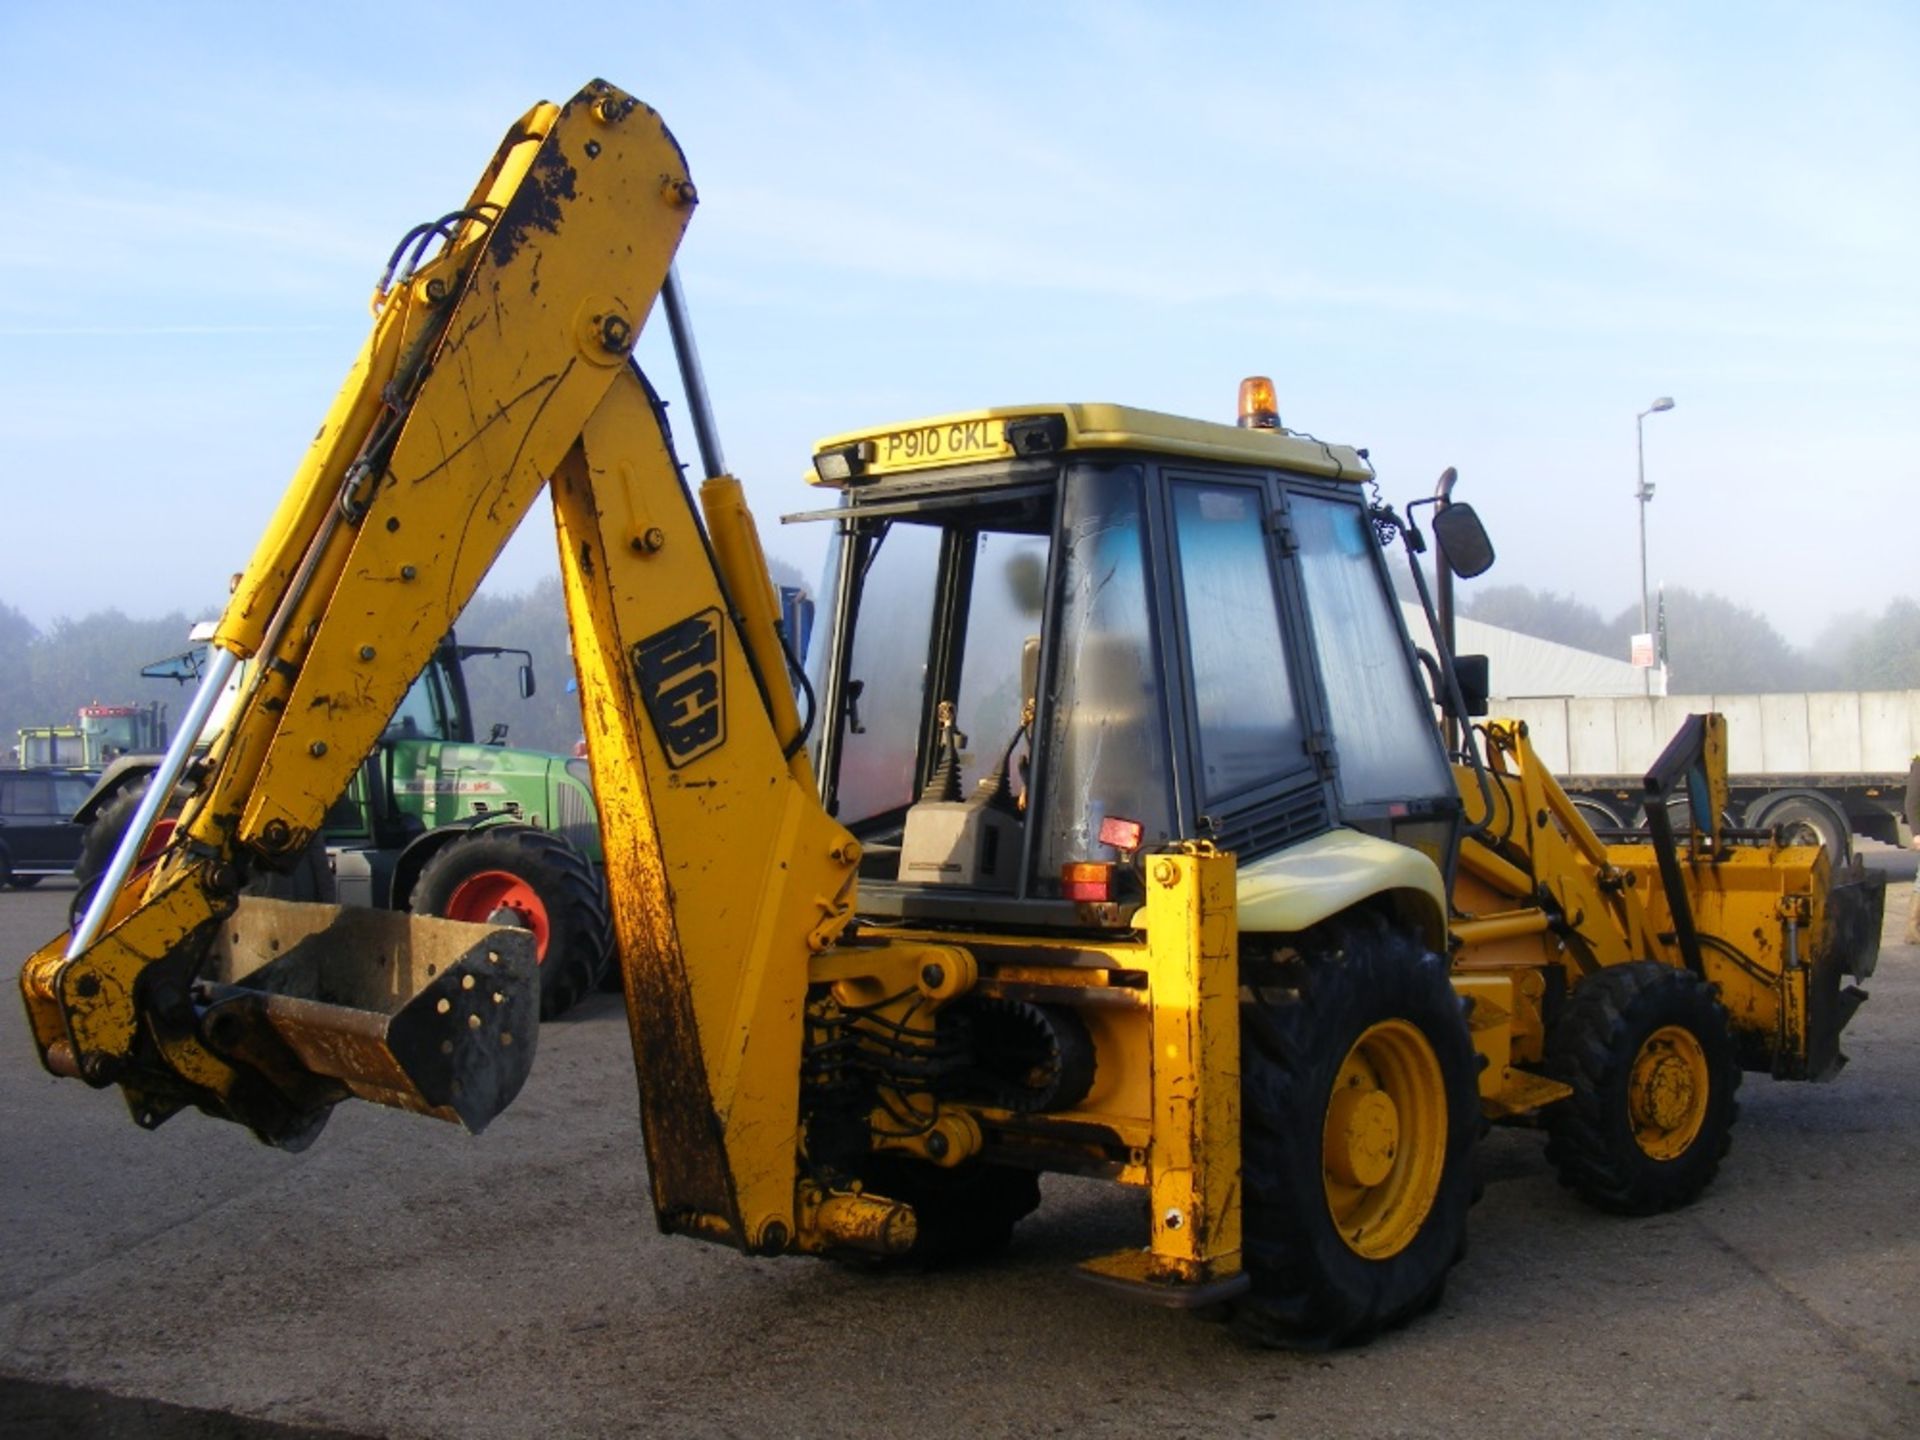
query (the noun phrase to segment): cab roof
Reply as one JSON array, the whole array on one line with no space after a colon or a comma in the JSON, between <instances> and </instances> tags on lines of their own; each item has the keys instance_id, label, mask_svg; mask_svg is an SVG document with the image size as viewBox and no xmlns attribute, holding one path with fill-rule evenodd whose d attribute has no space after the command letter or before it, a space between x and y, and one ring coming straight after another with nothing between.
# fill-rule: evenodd
<instances>
[{"instance_id":1,"label":"cab roof","mask_svg":"<svg viewBox=\"0 0 1920 1440\"><path fill-rule=\"evenodd\" d=\"M815 445L813 483L845 490L884 482L888 476L917 474L945 467L1038 456L1065 451L1134 450L1194 459L1288 469L1358 483L1371 477L1371 469L1359 451L1282 429L1245 428L1112 404L1058 403L973 410L848 432L823 439Z\"/></svg>"}]
</instances>

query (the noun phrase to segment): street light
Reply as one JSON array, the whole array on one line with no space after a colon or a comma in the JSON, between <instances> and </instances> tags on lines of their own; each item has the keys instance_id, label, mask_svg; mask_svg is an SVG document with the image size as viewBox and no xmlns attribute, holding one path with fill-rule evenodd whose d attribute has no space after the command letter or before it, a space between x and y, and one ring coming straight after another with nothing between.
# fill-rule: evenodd
<instances>
[{"instance_id":1,"label":"street light","mask_svg":"<svg viewBox=\"0 0 1920 1440\"><path fill-rule=\"evenodd\" d=\"M1648 408L1636 415L1637 468L1638 480L1636 496L1639 506L1639 545L1640 553L1642 634L1652 635L1649 602L1646 532L1646 505L1653 498L1654 488L1646 482L1644 462L1644 420L1647 415L1671 410L1675 404L1671 397L1661 397L1654 400ZM1651 677L1652 667L1650 663L1643 678L1645 693L1651 695Z\"/></svg>"}]
</instances>

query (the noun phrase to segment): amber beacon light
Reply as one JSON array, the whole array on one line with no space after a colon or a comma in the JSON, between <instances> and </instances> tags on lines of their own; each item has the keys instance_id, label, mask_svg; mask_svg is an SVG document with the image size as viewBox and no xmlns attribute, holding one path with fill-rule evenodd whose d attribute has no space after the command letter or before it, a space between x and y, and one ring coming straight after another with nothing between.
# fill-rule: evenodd
<instances>
[{"instance_id":1,"label":"amber beacon light","mask_svg":"<svg viewBox=\"0 0 1920 1440\"><path fill-rule=\"evenodd\" d=\"M1242 428L1280 429L1281 425L1273 382L1268 376L1250 376L1241 381L1239 391L1237 424Z\"/></svg>"}]
</instances>

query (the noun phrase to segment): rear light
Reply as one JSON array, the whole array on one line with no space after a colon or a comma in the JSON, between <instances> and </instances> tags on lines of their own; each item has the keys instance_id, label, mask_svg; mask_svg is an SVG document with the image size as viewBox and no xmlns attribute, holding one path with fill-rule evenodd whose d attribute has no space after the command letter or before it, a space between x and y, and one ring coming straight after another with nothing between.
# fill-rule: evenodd
<instances>
[{"instance_id":1,"label":"rear light","mask_svg":"<svg viewBox=\"0 0 1920 1440\"><path fill-rule=\"evenodd\" d=\"M1062 865L1061 874L1062 891L1065 898L1077 902L1106 902L1112 899L1112 864L1105 862L1069 862Z\"/></svg>"},{"instance_id":2,"label":"rear light","mask_svg":"<svg viewBox=\"0 0 1920 1440\"><path fill-rule=\"evenodd\" d=\"M1144 826L1141 822L1116 816L1107 816L1102 819L1098 831L1098 842L1124 852L1132 852L1140 849L1144 838Z\"/></svg>"},{"instance_id":3,"label":"rear light","mask_svg":"<svg viewBox=\"0 0 1920 1440\"><path fill-rule=\"evenodd\" d=\"M1250 376L1240 382L1237 423L1241 428L1280 429L1281 425L1275 389L1271 378L1263 376Z\"/></svg>"}]
</instances>

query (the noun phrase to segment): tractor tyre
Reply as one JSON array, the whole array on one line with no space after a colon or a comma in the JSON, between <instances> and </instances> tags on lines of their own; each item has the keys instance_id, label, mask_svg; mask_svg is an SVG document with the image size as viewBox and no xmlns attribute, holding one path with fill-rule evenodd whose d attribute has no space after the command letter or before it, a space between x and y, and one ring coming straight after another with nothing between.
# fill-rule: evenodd
<instances>
[{"instance_id":1,"label":"tractor tyre","mask_svg":"<svg viewBox=\"0 0 1920 1440\"><path fill-rule=\"evenodd\" d=\"M413 913L471 922L515 925L533 931L540 973L540 1017L546 1021L564 1013L597 984L612 955L612 929L604 887L593 867L571 844L553 833L518 824L501 824L475 830L450 841L428 860L410 894L409 907Z\"/></svg>"},{"instance_id":2,"label":"tractor tyre","mask_svg":"<svg viewBox=\"0 0 1920 1440\"><path fill-rule=\"evenodd\" d=\"M986 1259L1008 1248L1017 1223L1036 1210L1041 1200L1038 1173L1029 1170L974 1161L949 1168L895 1156L875 1155L860 1165L859 1175L866 1191L913 1206L919 1228L912 1248L903 1255L881 1258L880 1266L918 1270L941 1269Z\"/></svg>"},{"instance_id":3,"label":"tractor tyre","mask_svg":"<svg viewBox=\"0 0 1920 1440\"><path fill-rule=\"evenodd\" d=\"M94 816L83 836L81 854L74 867L77 888L69 906L70 926L76 926L90 904L99 879L110 865L123 836L130 827L150 782L142 780L125 785ZM286 872L256 869L242 890L245 895L314 903L335 903L336 891L331 863L323 841L317 835ZM161 830L177 817L186 797L179 793L162 814L143 859L150 860L164 848L167 836Z\"/></svg>"},{"instance_id":4,"label":"tractor tyre","mask_svg":"<svg viewBox=\"0 0 1920 1440\"><path fill-rule=\"evenodd\" d=\"M1726 1011L1706 982L1687 971L1656 962L1640 961L1608 967L1582 980L1550 1033L1547 1050L1548 1072L1575 1092L1546 1111L1547 1157L1563 1183L1600 1210L1646 1216L1690 1203L1708 1186L1729 1148L1741 1073Z\"/></svg>"},{"instance_id":5,"label":"tractor tyre","mask_svg":"<svg viewBox=\"0 0 1920 1440\"><path fill-rule=\"evenodd\" d=\"M1465 1252L1467 1214L1474 1198L1473 1149L1481 1128L1475 1056L1461 1002L1450 984L1445 962L1410 934L1375 914L1345 917L1308 935L1286 962L1242 960L1241 1024L1243 1248L1252 1291L1232 1302L1232 1323L1244 1338L1265 1346L1316 1349L1357 1343L1427 1310L1440 1299L1450 1269Z\"/></svg>"}]
</instances>

